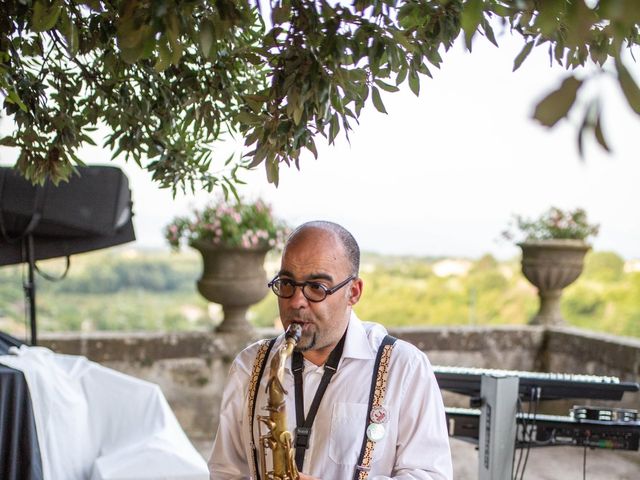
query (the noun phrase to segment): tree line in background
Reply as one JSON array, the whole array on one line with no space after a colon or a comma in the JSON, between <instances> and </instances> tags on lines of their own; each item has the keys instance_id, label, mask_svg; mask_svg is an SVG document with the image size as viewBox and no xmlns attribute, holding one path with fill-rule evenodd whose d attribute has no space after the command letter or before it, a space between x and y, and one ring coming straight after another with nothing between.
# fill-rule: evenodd
<instances>
[{"instance_id":1,"label":"tree line in background","mask_svg":"<svg viewBox=\"0 0 640 480\"><path fill-rule=\"evenodd\" d=\"M135 252L115 249L108 252L97 252L73 257L70 272L65 279L54 283L37 276L37 302L38 324L41 332L64 331L203 330L211 328L221 315L218 308L209 305L196 291L195 282L200 272L200 258L192 253L172 254ZM362 276L365 282L365 294L355 310L362 319L376 321L389 326L524 325L537 309L536 292L522 276L518 259L498 261L488 254L476 260L462 261L464 271L455 275L436 275L438 258L397 257L368 254L363 257ZM563 313L571 325L621 335L640 337L640 271L625 271L623 258L612 252L592 252L587 257L584 273L577 282L566 290L563 299ZM26 275L25 266L0 267L0 330L24 338L26 321L22 282ZM250 318L256 326L274 326L278 317L275 297L270 294L250 310ZM64 267L61 261L41 262L40 268L53 275ZM275 271L278 262L274 258L267 262Z\"/></svg>"}]
</instances>

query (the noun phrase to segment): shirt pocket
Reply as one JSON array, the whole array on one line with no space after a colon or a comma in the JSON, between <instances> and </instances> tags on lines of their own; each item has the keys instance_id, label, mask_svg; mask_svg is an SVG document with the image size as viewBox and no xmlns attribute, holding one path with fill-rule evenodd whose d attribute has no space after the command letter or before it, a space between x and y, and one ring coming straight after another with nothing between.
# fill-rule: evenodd
<instances>
[{"instance_id":1,"label":"shirt pocket","mask_svg":"<svg viewBox=\"0 0 640 480\"><path fill-rule=\"evenodd\" d=\"M368 413L367 404L351 403L335 403L333 407L329 445L329 455L332 461L341 465L356 465L361 450L366 428L369 422L367 421ZM384 438L376 444L376 449L384 449Z\"/></svg>"}]
</instances>

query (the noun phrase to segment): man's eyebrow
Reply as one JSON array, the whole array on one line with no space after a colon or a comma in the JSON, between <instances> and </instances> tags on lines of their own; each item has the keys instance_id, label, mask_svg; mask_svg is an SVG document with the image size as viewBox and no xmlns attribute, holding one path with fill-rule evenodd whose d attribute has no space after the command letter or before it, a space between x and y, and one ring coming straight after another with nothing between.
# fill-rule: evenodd
<instances>
[{"instance_id":1,"label":"man's eyebrow","mask_svg":"<svg viewBox=\"0 0 640 480\"><path fill-rule=\"evenodd\" d=\"M311 273L304 279L308 281L311 280L323 280L332 281L334 280L332 276L326 273ZM279 277L285 277L296 278L291 271L285 270L280 270L278 274Z\"/></svg>"}]
</instances>

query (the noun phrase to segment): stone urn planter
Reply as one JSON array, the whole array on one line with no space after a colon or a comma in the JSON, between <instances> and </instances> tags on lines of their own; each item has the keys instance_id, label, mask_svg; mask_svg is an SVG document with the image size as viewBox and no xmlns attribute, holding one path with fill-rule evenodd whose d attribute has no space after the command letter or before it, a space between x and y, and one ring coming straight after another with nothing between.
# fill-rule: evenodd
<instances>
[{"instance_id":1,"label":"stone urn planter","mask_svg":"<svg viewBox=\"0 0 640 480\"><path fill-rule=\"evenodd\" d=\"M269 248L239 248L220 247L208 242L194 241L189 244L203 255L203 270L201 278L197 282L197 289L203 297L210 301L221 305L224 313L223 320L215 330L219 332L249 333L254 329L245 316L249 307L263 299L268 292L266 273L264 269L264 260Z\"/></svg>"},{"instance_id":2,"label":"stone urn planter","mask_svg":"<svg viewBox=\"0 0 640 480\"><path fill-rule=\"evenodd\" d=\"M530 324L557 325L566 323L561 313L560 304L563 289L578 278L583 269L585 255L590 248L588 244L582 240L564 239L549 239L523 242L518 244L522 250L522 271L525 277L537 288L540 301L539 312L530 320Z\"/></svg>"}]
</instances>

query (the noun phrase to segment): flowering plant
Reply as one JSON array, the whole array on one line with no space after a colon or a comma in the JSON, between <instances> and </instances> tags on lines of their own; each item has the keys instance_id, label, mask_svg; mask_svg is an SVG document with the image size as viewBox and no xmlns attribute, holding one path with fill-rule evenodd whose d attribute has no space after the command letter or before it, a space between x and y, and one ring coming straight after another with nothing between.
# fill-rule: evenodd
<instances>
[{"instance_id":1,"label":"flowering plant","mask_svg":"<svg viewBox=\"0 0 640 480\"><path fill-rule=\"evenodd\" d=\"M179 249L183 239L190 243L197 241L209 242L214 245L223 247L256 248L267 248L280 247L283 243L288 230L285 224L275 219L272 214L271 208L261 200L251 203L244 203L239 200L233 204L221 199L211 203L201 210L195 209L192 216L177 217L164 229L165 237L172 248Z\"/></svg>"},{"instance_id":2,"label":"flowering plant","mask_svg":"<svg viewBox=\"0 0 640 480\"><path fill-rule=\"evenodd\" d=\"M535 220L516 215L514 215L510 226L511 230L503 231L503 237L509 240L513 240L515 236L512 231L515 224L520 233L521 241L531 241L551 239L571 239L584 240L590 236L598 235L599 225L595 224L590 224L587 219L587 215L585 210L581 208L577 208L572 211L564 211L556 207L552 207Z\"/></svg>"}]
</instances>

